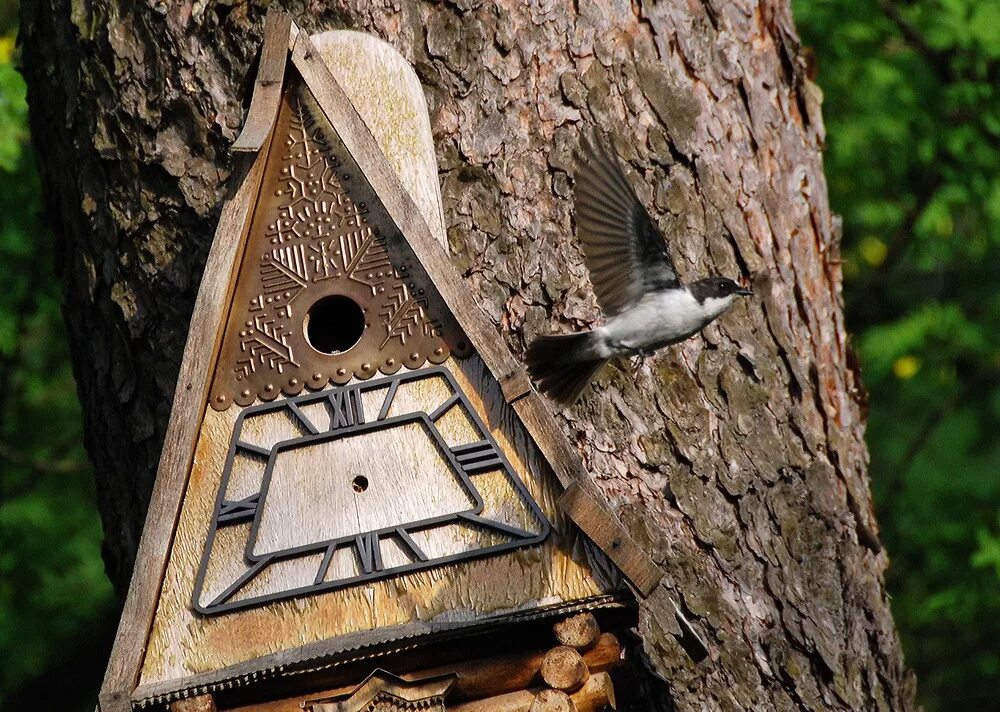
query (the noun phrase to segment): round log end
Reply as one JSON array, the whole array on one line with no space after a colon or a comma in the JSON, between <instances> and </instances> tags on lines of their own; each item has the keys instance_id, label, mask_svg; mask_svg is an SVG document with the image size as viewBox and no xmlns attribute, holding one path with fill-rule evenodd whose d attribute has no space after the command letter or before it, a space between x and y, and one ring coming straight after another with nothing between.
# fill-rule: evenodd
<instances>
[{"instance_id":1,"label":"round log end","mask_svg":"<svg viewBox=\"0 0 1000 712\"><path fill-rule=\"evenodd\" d=\"M560 690L548 689L540 692L536 695L529 708L529 712L577 712L577 708L574 702L567 693Z\"/></svg>"},{"instance_id":2,"label":"round log end","mask_svg":"<svg viewBox=\"0 0 1000 712\"><path fill-rule=\"evenodd\" d=\"M542 661L540 669L541 677L548 686L557 690L572 691L582 686L589 676L589 670L579 651L569 646L558 646L547 652Z\"/></svg>"},{"instance_id":3,"label":"round log end","mask_svg":"<svg viewBox=\"0 0 1000 712\"><path fill-rule=\"evenodd\" d=\"M558 622L554 626L554 631L557 639L561 645L572 647L581 650L591 647L597 640L600 635L600 629L594 615L588 612L584 612L567 618Z\"/></svg>"}]
</instances>

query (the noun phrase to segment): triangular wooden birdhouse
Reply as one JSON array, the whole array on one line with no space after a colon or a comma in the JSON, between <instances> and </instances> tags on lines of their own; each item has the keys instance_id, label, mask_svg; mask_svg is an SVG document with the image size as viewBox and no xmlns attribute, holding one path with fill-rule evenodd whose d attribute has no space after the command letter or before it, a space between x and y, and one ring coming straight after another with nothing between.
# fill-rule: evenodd
<instances>
[{"instance_id":1,"label":"triangular wooden birdhouse","mask_svg":"<svg viewBox=\"0 0 1000 712\"><path fill-rule=\"evenodd\" d=\"M158 476L131 588L100 701L103 712L163 706L255 710L301 709L309 699L364 706L377 692L414 707L444 706L444 693L466 705L493 695L535 695L553 621L584 610L591 613L562 665L570 692L580 685L607 685L599 674L617 659L619 649L591 625L595 619L612 628L627 619L632 589L648 595L660 574L603 504L518 363L483 316L447 256L434 150L420 84L404 59L383 42L354 32L334 32L307 39L285 16L270 14L248 123L234 148L245 156L234 191L223 210L193 316ZM510 665L492 684L481 683L499 653ZM415 699L425 679L458 679ZM271 700L275 706L240 706Z\"/></svg>"}]
</instances>

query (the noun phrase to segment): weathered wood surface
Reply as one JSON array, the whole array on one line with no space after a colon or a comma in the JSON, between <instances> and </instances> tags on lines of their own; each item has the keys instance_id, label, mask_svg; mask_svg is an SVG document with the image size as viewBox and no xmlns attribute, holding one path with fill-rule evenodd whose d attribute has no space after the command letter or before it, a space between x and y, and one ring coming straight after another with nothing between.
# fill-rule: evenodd
<instances>
[{"instance_id":1,"label":"weathered wood surface","mask_svg":"<svg viewBox=\"0 0 1000 712\"><path fill-rule=\"evenodd\" d=\"M662 578L662 573L648 561L648 554L634 545L632 537L613 514L606 509L599 497L576 482L572 482L559 499L560 508L568 514L579 528L606 553L622 571L627 573L631 582L643 596L647 596L655 590Z\"/></svg>"},{"instance_id":2,"label":"weathered wood surface","mask_svg":"<svg viewBox=\"0 0 1000 712\"><path fill-rule=\"evenodd\" d=\"M829 211L819 152L824 138L817 89L806 79L787 2L621 3L426 3L410 0L388 5L349 0L302 14L307 30L347 25L386 37L417 66L432 115L450 248L470 290L513 349L537 333L591 324L600 319L572 233L570 194L571 151L581 124L608 128L673 250L682 276L758 274L757 296L692 340L651 360L634 379L628 365L613 365L600 376L595 391L562 417L562 428L601 487L668 576L663 584L713 650L712 659L694 668L668 628L674 611L644 617L640 628L649 660L671 683L664 695L676 709L910 709L913 693L889 613L867 479L862 417L839 300L840 273L835 222ZM31 0L23 4L23 39L34 132L51 222L59 237L67 316L106 532L109 571L122 591L128 581L163 439L195 292L230 171L229 147L241 125L249 68L260 44L262 5L121 6L107 1Z\"/></svg>"},{"instance_id":3,"label":"weathered wood surface","mask_svg":"<svg viewBox=\"0 0 1000 712\"><path fill-rule=\"evenodd\" d=\"M240 134L231 149L237 152L254 152L262 149L267 142L278 112L282 94L282 87L286 69L289 44L292 30L292 17L285 13L273 15L266 24L256 79L252 93L250 106Z\"/></svg>"},{"instance_id":4,"label":"weathered wood surface","mask_svg":"<svg viewBox=\"0 0 1000 712\"><path fill-rule=\"evenodd\" d=\"M549 689L543 690L535 695L528 712L578 712L575 704L568 694L560 690Z\"/></svg>"},{"instance_id":5,"label":"weathered wood surface","mask_svg":"<svg viewBox=\"0 0 1000 712\"><path fill-rule=\"evenodd\" d=\"M217 712L217 708L214 698L210 695L202 695L175 702L170 704L168 708L170 712Z\"/></svg>"},{"instance_id":6,"label":"weathered wood surface","mask_svg":"<svg viewBox=\"0 0 1000 712\"><path fill-rule=\"evenodd\" d=\"M447 706L450 712L533 712L539 695L556 692L550 689L532 688L495 697ZM600 673L590 677L580 689L567 696L572 704L571 710L578 712L604 712L615 707L615 698L613 686L610 677L607 673ZM542 712L549 712L545 707Z\"/></svg>"},{"instance_id":7,"label":"weathered wood surface","mask_svg":"<svg viewBox=\"0 0 1000 712\"><path fill-rule=\"evenodd\" d=\"M435 240L412 198L358 114L351 105L348 96L308 38L300 35L293 46L292 61L315 97L317 108L329 121L395 225L401 231L421 270L426 274L433 286L426 291L430 312L454 315L489 372L501 383L506 383L522 367L497 336L494 325L490 323L449 259L449 255ZM529 392L515 402L516 410L563 486L595 493L595 486L589 474L584 470L579 456L559 432L542 398L536 392ZM593 504L603 520L592 517L600 525L585 532L604 549L600 539L614 537L615 551L608 553L622 572L643 595L648 595L663 576L650 557L621 527L599 495L593 498Z\"/></svg>"},{"instance_id":8,"label":"weathered wood surface","mask_svg":"<svg viewBox=\"0 0 1000 712\"><path fill-rule=\"evenodd\" d=\"M219 337L247 232L252 205L256 200L268 157L269 144L243 165L232 178L238 188L229 198L220 217L204 275L206 287L199 294L185 352L187 356L181 372L150 509L139 550L143 552L135 571L101 693L103 712L122 712L129 708L128 693L139 680L139 669L169 552L180 501L176 495L183 490L191 467L194 442L205 439L198 426L205 408L207 378L220 350ZM430 147L432 141L423 110L423 98L409 70L392 76L399 104L409 104L421 119L391 133L397 143L407 136L409 145ZM274 13L268 19L268 30L258 78L270 90L281 73L276 65L285 66L279 43L283 36L288 49L292 48L289 19ZM440 198L434 191L420 190L415 181L434 172L432 156L410 150L408 161L423 164L403 171L402 181L418 196L417 210L431 223L441 213ZM361 36L356 33L337 33L340 40L332 45L356 45ZM354 102L362 108L374 97L359 90ZM388 126L377 126L376 140L387 140ZM443 242L445 234L439 230L436 237ZM384 64L393 64L383 57Z\"/></svg>"},{"instance_id":9,"label":"weathered wood surface","mask_svg":"<svg viewBox=\"0 0 1000 712\"><path fill-rule=\"evenodd\" d=\"M445 246L447 240L433 139L425 118L428 112L422 88L411 66L396 52L390 51L379 38L363 33L340 30L320 33L310 39L328 66L337 67L338 80L367 126L420 212L432 235Z\"/></svg>"},{"instance_id":10,"label":"weathered wood surface","mask_svg":"<svg viewBox=\"0 0 1000 712\"><path fill-rule=\"evenodd\" d=\"M139 545L140 555L132 576L132 582L121 618L113 652L100 694L102 712L115 712L128 710L127 692L135 684L139 652L144 648L163 573L163 567L169 553L173 529L179 515L179 502L172 494L182 489L191 465L190 454L199 436L199 428L209 389L209 369L219 350L220 330L229 298L234 264L224 256L237 250L246 237L245 230L250 208L267 155L262 152L241 169L247 173L245 180L223 209L205 273L211 288L202 291L195 306L194 322L199 325L188 334L191 347L185 351L189 357L182 365L158 474L150 505L150 516Z\"/></svg>"},{"instance_id":11,"label":"weathered wood surface","mask_svg":"<svg viewBox=\"0 0 1000 712\"><path fill-rule=\"evenodd\" d=\"M236 617L205 618L190 611L190 595L239 409L206 412L142 672L138 698L166 691L181 678L214 679L244 662L330 639L333 652L340 637L352 646L440 629L439 618L452 626L494 613L594 598L613 589L590 572L575 534L555 506L559 487L500 394L500 388L478 357L447 363L482 419L491 423L502 450L554 528L551 538L536 550L422 572L308 599L271 604ZM402 434L409 444L398 443L399 433L395 431L338 441L329 449L294 450L275 467L266 499L261 503L256 555L471 508L466 492L425 478L444 473L440 453L415 429ZM407 67L396 67L397 73L383 78L382 89L393 94L393 110L410 116L405 132L377 122L374 139L386 138L380 149L399 164L411 185L430 172L426 166L433 163L422 98L414 95ZM246 571L243 555L249 524L218 529L198 603L205 607ZM358 33L336 33L339 41L326 40L315 61L336 46L343 49L328 59L336 63L353 46L353 58L344 72L354 105L374 116L386 98L350 76L368 66L357 57L376 53L374 61L393 66L383 50ZM312 584L323 555L319 553L268 567L241 590L240 597L264 595ZM514 497L505 476L478 475L475 482L486 504L485 514L535 534L542 524ZM502 543L496 533L457 527L417 533L418 545L431 557ZM408 383L393 391L389 416L416 410L431 412L451 395L441 378ZM278 412L246 421L241 440L266 450L279 441L304 434L302 422ZM314 476L314 467L362 469L370 475L370 489L353 525L332 513L355 509L354 493L331 478ZM436 422L448 446L480 439L459 409L451 409ZM225 498L236 501L259 491L263 461L229 481ZM327 567L327 579L357 574L354 554L340 549ZM441 212L435 191L416 191L420 203L410 203L423 217ZM386 389L365 394L364 412L375 414L385 396ZM407 562L405 551L383 548L386 567ZM272 138L272 150L280 150L284 136ZM310 409L306 417L319 418L321 413ZM314 51L303 37L297 43Z\"/></svg>"},{"instance_id":12,"label":"weathered wood surface","mask_svg":"<svg viewBox=\"0 0 1000 712\"><path fill-rule=\"evenodd\" d=\"M408 681L382 670L377 670L367 679L347 696L340 699L331 699L321 698L315 701L307 700L301 704L307 712L381 712L407 712L413 710L427 710L427 712L445 712L444 699L458 677L453 673L435 678Z\"/></svg>"}]
</instances>

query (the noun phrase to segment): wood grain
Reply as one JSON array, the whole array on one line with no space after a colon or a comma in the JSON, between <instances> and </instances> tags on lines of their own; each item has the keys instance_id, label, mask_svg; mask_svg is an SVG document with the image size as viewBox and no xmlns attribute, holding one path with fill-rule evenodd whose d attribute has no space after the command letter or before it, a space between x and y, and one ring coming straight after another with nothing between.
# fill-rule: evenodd
<instances>
[{"instance_id":1,"label":"wood grain","mask_svg":"<svg viewBox=\"0 0 1000 712\"><path fill-rule=\"evenodd\" d=\"M476 502L451 473L450 465L420 422L413 422L390 429L359 434L287 451L276 458L269 485L261 509L258 531L253 553L260 555L348 536L357 536L371 530L407 524L474 508ZM354 479L364 476L365 490L356 492Z\"/></svg>"},{"instance_id":2,"label":"wood grain","mask_svg":"<svg viewBox=\"0 0 1000 712\"><path fill-rule=\"evenodd\" d=\"M405 712L413 710L425 710L429 712L445 712L444 699L457 679L457 674L451 673L440 676L416 680L406 680L383 670L376 670L360 685L347 696L340 699L326 699L320 698L315 701L308 700L302 703L304 709L308 712Z\"/></svg>"},{"instance_id":3,"label":"wood grain","mask_svg":"<svg viewBox=\"0 0 1000 712\"><path fill-rule=\"evenodd\" d=\"M332 30L313 35L309 38L326 65L335 71L337 80L425 221L432 235L443 247L447 245L436 153L423 88L411 64L390 45L369 34L346 30Z\"/></svg>"},{"instance_id":4,"label":"wood grain","mask_svg":"<svg viewBox=\"0 0 1000 712\"><path fill-rule=\"evenodd\" d=\"M529 712L576 712L576 705L567 693L560 690L550 689L546 689L537 693L529 708Z\"/></svg>"},{"instance_id":5,"label":"wood grain","mask_svg":"<svg viewBox=\"0 0 1000 712\"><path fill-rule=\"evenodd\" d=\"M544 682L552 688L569 692L579 689L589 676L589 670L580 652L574 648L567 646L557 646L546 653L540 668L540 674Z\"/></svg>"},{"instance_id":6,"label":"wood grain","mask_svg":"<svg viewBox=\"0 0 1000 712\"><path fill-rule=\"evenodd\" d=\"M258 618L256 626L241 617L238 624L192 619L186 594L191 588L192 564L210 512L211 490L217 483L227 419L207 415L195 465L167 574L167 579L140 681L147 690L170 686L170 681L228 667L272 651L287 650L308 641L347 635L356 630L390 629L413 622L413 600L399 602L392 583L378 584L374 595L385 603L372 607L371 590L336 593L356 602L333 621L309 601L278 604L247 615ZM544 567L512 556L464 565L450 572L446 581L439 572L428 572L405 589L424 593L424 605L415 608L419 620L428 621L460 604L470 622L488 611L507 610L538 601L572 601L591 597L609 590L594 579L585 566L564 554L576 548L568 541L553 539L544 546ZM381 190L391 191L406 213L405 225L418 233L425 255L421 266L435 265L434 283L443 278L454 292L457 277L439 243L442 233L433 237L422 214L382 157L381 149L324 65L320 55L305 37L295 41L295 54L313 75L310 84L319 99L328 86L336 86L339 107L352 120L350 131L364 134L366 155L383 160L377 166L389 180L379 184ZM483 362L472 358L462 367L478 374L465 390L482 394L477 406L486 414L487 404L507 402L495 374L515 372L515 363L506 349L498 349L479 311L466 295L462 305L479 331ZM518 454L508 434L502 445L550 519L558 522L553 485L545 482L545 473L527 471L525 448L532 439L521 434L514 437L522 446ZM229 253L225 274L207 270L204 292L213 298L216 318L228 302L237 245L223 242ZM198 405L185 407L179 398L177 412L187 418L187 447L166 450L165 463L178 453L190 453L193 446L193 424L200 419L205 400L202 386ZM202 322L196 309L191 332L205 342L205 332L211 333L212 355L216 355L221 321ZM174 465L174 498L179 494L190 457ZM280 578L296 579L311 562L300 564L290 562L281 569ZM215 358L185 358L185 368L210 364ZM524 581L508 588L483 584L492 580ZM242 202L240 234L245 230L248 202ZM170 536L169 527L159 532L164 550ZM177 512L176 499L173 507L152 508L151 512ZM130 689L135 679L133 671L130 680L116 690ZM123 704L123 698L104 697L109 704ZM160 565L156 580L145 583L157 586L164 571ZM582 486L590 486L585 474L577 470ZM212 571L208 576L222 581L224 572ZM313 619L312 625L302 626L299 616ZM155 591L144 593L146 602L155 599ZM561 435L559 449L568 450ZM306 641L301 637L303 628L309 631ZM510 428L514 417L503 417ZM493 368L481 368L490 358ZM219 231L230 229L222 220ZM349 146L360 164L363 159ZM266 579L253 584L267 587ZM339 131L342 124L330 117ZM252 193L256 194L258 175Z\"/></svg>"},{"instance_id":7,"label":"wood grain","mask_svg":"<svg viewBox=\"0 0 1000 712\"><path fill-rule=\"evenodd\" d=\"M446 362L484 421L496 424L491 434L552 526L553 534L539 547L456 564L300 599L270 604L234 615L202 617L190 611L190 596L228 447L228 438L239 409L207 412L177 531L141 680L144 687L168 688L171 681L211 671L221 671L245 661L317 641L329 640L331 653L340 645L358 645L357 634L369 643L434 629L438 618L456 625L493 615L584 599L616 590L616 585L592 573L580 547L579 534L557 507L558 485L500 394L499 386L475 355L463 361ZM210 571L205 589L219 588L243 571L241 540L222 542L234 555L219 558L227 567ZM399 390L399 408L421 407L424 398ZM503 491L484 481L482 491L486 502L504 502ZM286 569L282 577L305 576L316 569L312 561L302 561L300 574ZM272 579L263 579L255 592L272 585Z\"/></svg>"},{"instance_id":8,"label":"wood grain","mask_svg":"<svg viewBox=\"0 0 1000 712\"><path fill-rule=\"evenodd\" d=\"M169 706L169 712L217 712L217 708L214 698L210 695L201 695L172 703Z\"/></svg>"},{"instance_id":9,"label":"wood grain","mask_svg":"<svg viewBox=\"0 0 1000 712\"><path fill-rule=\"evenodd\" d=\"M532 650L524 653L473 659L457 663L415 670L401 675L406 680L416 680L455 672L459 677L449 695L449 708L469 701L496 697L514 692L532 689L537 692L541 683L540 669L547 650ZM588 684L576 693L577 697L593 686L592 680L622 665L622 646L613 634L604 633L593 647L583 653L583 659L591 673ZM231 708L228 712L297 712L301 710L302 694L281 699ZM346 685L309 694L308 699L342 696L350 693L357 685Z\"/></svg>"},{"instance_id":10,"label":"wood grain","mask_svg":"<svg viewBox=\"0 0 1000 712\"><path fill-rule=\"evenodd\" d=\"M635 544L617 519L596 499L594 494L574 482L564 492L560 499L560 505L587 536L599 546L620 569L628 575L632 584L645 596L650 595L656 588L663 574Z\"/></svg>"},{"instance_id":11,"label":"wood grain","mask_svg":"<svg viewBox=\"0 0 1000 712\"><path fill-rule=\"evenodd\" d=\"M496 697L448 706L449 712L530 712L538 695L545 691L541 688L533 688ZM580 689L569 696L577 712L602 712L615 708L615 699L613 687L610 677L606 672L591 676Z\"/></svg>"}]
</instances>

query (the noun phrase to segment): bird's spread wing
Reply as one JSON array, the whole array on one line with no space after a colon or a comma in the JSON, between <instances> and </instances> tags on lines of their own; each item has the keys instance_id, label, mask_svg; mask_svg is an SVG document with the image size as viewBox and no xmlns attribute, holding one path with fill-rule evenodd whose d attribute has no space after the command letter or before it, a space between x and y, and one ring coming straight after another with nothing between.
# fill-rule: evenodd
<instances>
[{"instance_id":1,"label":"bird's spread wing","mask_svg":"<svg viewBox=\"0 0 1000 712\"><path fill-rule=\"evenodd\" d=\"M581 139L575 176L575 205L578 236L583 246L586 262L597 299L605 315L609 317L636 303L648 292L679 286L679 281L662 237L631 187L618 162L601 144L597 137L589 138L585 132Z\"/></svg>"}]
</instances>

